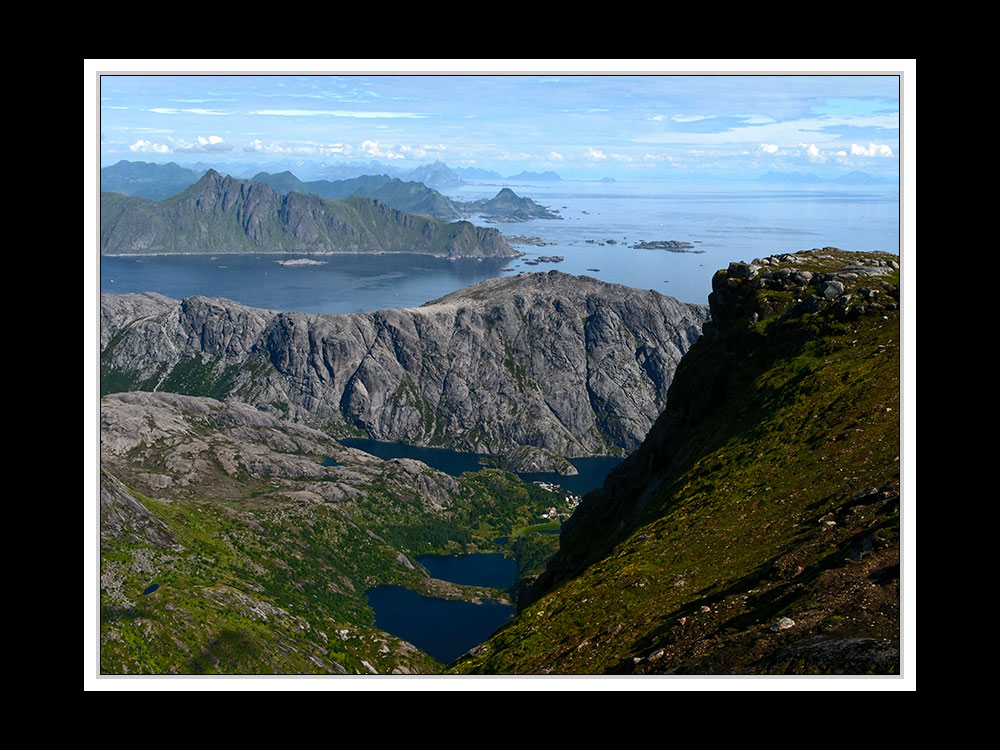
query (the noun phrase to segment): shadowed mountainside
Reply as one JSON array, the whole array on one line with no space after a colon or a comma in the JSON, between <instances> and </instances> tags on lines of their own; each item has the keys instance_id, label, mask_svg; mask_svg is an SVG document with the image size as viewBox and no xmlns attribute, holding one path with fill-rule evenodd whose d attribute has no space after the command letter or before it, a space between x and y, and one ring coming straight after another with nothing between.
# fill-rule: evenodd
<instances>
[{"instance_id":1,"label":"shadowed mountainside","mask_svg":"<svg viewBox=\"0 0 1000 750\"><path fill-rule=\"evenodd\" d=\"M714 276L710 324L679 365L663 411L639 449L610 474L602 489L588 494L563 528L558 552L519 603L519 617L452 667L460 673L795 674L890 674L899 672L900 330L899 267L893 255L825 249L734 264Z\"/></svg>"}]
</instances>

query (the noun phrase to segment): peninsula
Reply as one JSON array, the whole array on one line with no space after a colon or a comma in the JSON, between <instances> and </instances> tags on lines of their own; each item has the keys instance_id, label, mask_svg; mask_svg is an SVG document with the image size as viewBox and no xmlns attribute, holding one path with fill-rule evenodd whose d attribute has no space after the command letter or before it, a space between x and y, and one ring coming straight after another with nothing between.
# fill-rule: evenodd
<instances>
[{"instance_id":1,"label":"peninsula","mask_svg":"<svg viewBox=\"0 0 1000 750\"><path fill-rule=\"evenodd\" d=\"M477 227L467 221L449 222L431 216L404 212L374 200L357 196L336 200L293 192L284 195L262 182L238 180L210 169L200 180L176 196L160 201L114 193L101 194L101 254L119 254L280 252L289 253L418 253L450 258L518 257L521 253L510 246L497 229Z\"/></svg>"}]
</instances>

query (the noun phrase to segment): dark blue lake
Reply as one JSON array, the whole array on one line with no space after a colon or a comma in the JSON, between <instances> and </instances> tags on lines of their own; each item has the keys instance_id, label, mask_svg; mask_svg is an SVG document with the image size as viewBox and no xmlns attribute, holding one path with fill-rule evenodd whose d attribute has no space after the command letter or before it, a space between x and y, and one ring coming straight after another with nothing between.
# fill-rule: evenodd
<instances>
[{"instance_id":1,"label":"dark blue lake","mask_svg":"<svg viewBox=\"0 0 1000 750\"><path fill-rule=\"evenodd\" d=\"M470 555L428 555L417 558L417 562L424 566L432 577L464 585L483 586L506 589L515 583L516 573L516 561L498 553L483 553Z\"/></svg>"},{"instance_id":2,"label":"dark blue lake","mask_svg":"<svg viewBox=\"0 0 1000 750\"><path fill-rule=\"evenodd\" d=\"M378 586L367 591L368 601L376 613L375 626L413 644L442 664L449 664L470 649L486 640L496 629L510 620L514 613L513 606L487 601L480 604L426 597L400 586Z\"/></svg>"},{"instance_id":3,"label":"dark blue lake","mask_svg":"<svg viewBox=\"0 0 1000 750\"><path fill-rule=\"evenodd\" d=\"M453 476L458 476L465 472L475 471L484 468L479 459L488 457L483 454L460 452L446 449L421 447L395 442L386 442L365 438L351 438L340 441L343 445L358 449L382 459L407 458L422 461L433 468ZM541 481L552 483L579 495L600 487L608 473L624 459L617 457L599 457L570 458L579 473L574 476L564 476L557 473L523 473L517 475L527 482Z\"/></svg>"}]
</instances>

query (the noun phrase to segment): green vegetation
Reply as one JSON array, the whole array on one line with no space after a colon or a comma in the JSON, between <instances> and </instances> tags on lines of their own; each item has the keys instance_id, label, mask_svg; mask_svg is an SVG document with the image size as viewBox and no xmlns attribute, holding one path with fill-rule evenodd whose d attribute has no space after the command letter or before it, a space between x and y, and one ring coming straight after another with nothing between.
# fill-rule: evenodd
<instances>
[{"instance_id":1,"label":"green vegetation","mask_svg":"<svg viewBox=\"0 0 1000 750\"><path fill-rule=\"evenodd\" d=\"M893 672L898 666L899 534L899 325L897 272L851 284L844 294L864 299L858 288L878 284L885 304L860 311L838 299L812 313L793 303L794 296L721 275L728 288L717 304L728 312L713 316L715 332L698 341L678 368L667 407L638 453L636 466L596 503L586 503L536 587L519 598L519 618L453 669L463 673L621 673ZM832 251L829 258L808 261L816 274L840 268L851 255ZM785 628L774 625L779 618L789 618ZM844 656L849 646L864 653Z\"/></svg>"},{"instance_id":2,"label":"green vegetation","mask_svg":"<svg viewBox=\"0 0 1000 750\"><path fill-rule=\"evenodd\" d=\"M474 552L495 547L491 540L526 525L544 510L548 494L503 471L488 468L451 481L428 469L427 480L449 489L438 504L430 503L398 466L379 463L382 475L358 485L348 498L326 503L315 493L317 478L290 467L285 474L259 473L247 455L256 455L255 442L231 455L213 418L189 418L179 448L200 469L194 481L151 490L137 488L146 478L169 474L179 453L165 438L138 446L120 460L107 456L112 472L131 484L130 494L165 527L174 545L166 547L140 542L137 534L110 535L102 541L101 669L108 674L297 673L436 672L442 667L425 655L377 629L365 592L378 584L402 585L427 594L462 598L503 597L503 592L435 583L407 564L422 554ZM338 455L338 468L323 469L332 482L342 467L350 476L361 470L336 443L307 447L294 432L261 437L262 444L282 445L282 456L306 458L318 467L323 455ZM141 593L153 582L160 587L149 595ZM195 455L185 445L200 445Z\"/></svg>"}]
</instances>

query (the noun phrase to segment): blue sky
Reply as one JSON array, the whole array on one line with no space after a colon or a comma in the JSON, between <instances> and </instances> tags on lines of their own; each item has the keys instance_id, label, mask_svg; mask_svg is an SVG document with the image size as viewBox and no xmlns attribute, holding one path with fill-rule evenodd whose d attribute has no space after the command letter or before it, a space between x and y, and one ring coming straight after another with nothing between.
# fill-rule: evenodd
<instances>
[{"instance_id":1,"label":"blue sky","mask_svg":"<svg viewBox=\"0 0 1000 750\"><path fill-rule=\"evenodd\" d=\"M806 172L830 179L854 170L895 180L900 172L900 83L897 75L720 75L585 75L533 73L516 75L103 75L100 80L100 165L126 160L159 162L266 165L286 160L316 163L365 162L373 160L405 169L440 160L453 167L475 166L509 175L525 170L554 171L568 179L611 177L619 179L754 178L766 172Z\"/></svg>"}]
</instances>

